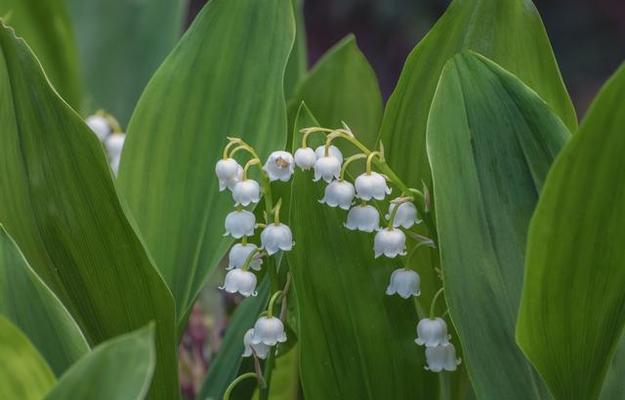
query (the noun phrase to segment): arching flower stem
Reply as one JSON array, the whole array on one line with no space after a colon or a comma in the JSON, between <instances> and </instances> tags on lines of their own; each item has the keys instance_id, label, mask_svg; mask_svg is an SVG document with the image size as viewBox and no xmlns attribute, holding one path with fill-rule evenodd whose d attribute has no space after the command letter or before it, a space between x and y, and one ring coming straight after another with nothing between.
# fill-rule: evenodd
<instances>
[{"instance_id":1,"label":"arching flower stem","mask_svg":"<svg viewBox=\"0 0 625 400\"><path fill-rule=\"evenodd\" d=\"M258 376L255 372L249 372L239 376L234 380L229 385L224 393L224 395L223 400L229 400L232 392L235 387L242 381L246 379L254 377L255 378L257 378L259 386L262 386L262 376Z\"/></svg>"},{"instance_id":2,"label":"arching flower stem","mask_svg":"<svg viewBox=\"0 0 625 400\"><path fill-rule=\"evenodd\" d=\"M429 314L430 318L434 318L435 314L436 304L438 299L444 291L444 289L442 286L436 293L433 298L430 307L430 312Z\"/></svg>"}]
</instances>

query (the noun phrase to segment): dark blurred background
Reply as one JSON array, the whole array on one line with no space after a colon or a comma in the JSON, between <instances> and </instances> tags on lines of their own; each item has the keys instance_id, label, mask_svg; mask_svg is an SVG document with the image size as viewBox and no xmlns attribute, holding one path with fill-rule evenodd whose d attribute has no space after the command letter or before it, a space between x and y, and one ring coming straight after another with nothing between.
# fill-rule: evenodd
<instances>
[{"instance_id":1,"label":"dark blurred background","mask_svg":"<svg viewBox=\"0 0 625 400\"><path fill-rule=\"evenodd\" d=\"M304 9L309 50L309 59L311 66L330 47L350 32L355 33L359 45L376 71L383 95L388 98L393 89L407 55L445 10L450 2L449 0L305 0ZM549 35L565 81L574 102L581 116L600 86L625 58L625 0L535 0ZM188 16L189 21L207 0L192 0Z\"/></svg>"}]
</instances>

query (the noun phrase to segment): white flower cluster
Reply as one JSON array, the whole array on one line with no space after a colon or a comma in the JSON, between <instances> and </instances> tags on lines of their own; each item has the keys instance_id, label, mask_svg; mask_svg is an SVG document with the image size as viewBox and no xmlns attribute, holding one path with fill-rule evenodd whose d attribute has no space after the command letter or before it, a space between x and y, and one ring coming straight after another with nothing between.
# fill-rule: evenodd
<instances>
[{"instance_id":1,"label":"white flower cluster","mask_svg":"<svg viewBox=\"0 0 625 400\"><path fill-rule=\"evenodd\" d=\"M417 337L414 341L419 345L423 345L426 347L425 352L427 365L425 368L433 372L450 371L455 371L461 360L456 358L456 353L454 345L449 342L450 336L448 333L447 326L443 318L436 318L425 318L420 320L417 326Z\"/></svg>"},{"instance_id":2,"label":"white flower cluster","mask_svg":"<svg viewBox=\"0 0 625 400\"><path fill-rule=\"evenodd\" d=\"M241 148L248 150L255 157L243 167L225 151L224 157L216 163L215 172L219 181L220 191L230 190L236 208L225 217L225 236L231 236L236 239L242 239L242 243L236 243L230 250L228 258L229 262L224 284L219 288L229 293L238 293L246 297L256 295L257 278L250 269L257 271L261 269L263 255L271 256L279 251L290 251L294 244L290 228L286 225L279 222L279 205L275 211L274 221L260 226L264 227L260 235L260 246L248 242L248 238L254 236L257 225L255 213L242 208L257 203L261 200L261 185L256 181L247 177L247 171L249 167L260 163L254 150L248 144L240 144ZM262 170L268 181L288 181L293 174L294 168L293 156L289 153L284 151L274 151L268 158ZM241 140L237 139L231 142L237 144Z\"/></svg>"},{"instance_id":3,"label":"white flower cluster","mask_svg":"<svg viewBox=\"0 0 625 400\"><path fill-rule=\"evenodd\" d=\"M348 229L371 233L376 231L373 242L374 258L384 256L390 258L406 255L406 232L421 222L411 194L416 193L421 195L426 203L426 196L417 190L406 187L385 162L382 145L379 151L372 151L357 140L349 128L343 129L308 128L301 130L303 134L302 145L295 153L295 164L303 170L314 168L314 181L324 180L327 184L323 198L318 201L330 207L338 207L348 211L344 226ZM435 372L455 370L460 360L456 359L455 347L450 343L445 321L441 318L425 318L418 323L416 344L426 346L427 369ZM393 270L386 292L387 295L397 295L405 299L420 295L420 275L415 271L406 267ZM330 143L335 139L340 137L348 141L362 152L344 159L340 150ZM366 159L366 170L356 177L353 184L345 178L347 166L352 162L359 159ZM308 135L318 132L324 133L326 137L325 145L313 150L306 145ZM379 207L387 208L383 203L391 192L390 183L401 191L401 195L388 201L388 211L384 216L386 224L381 227ZM373 170L373 160L378 157L378 172ZM442 290L433 298L431 314L434 309L436 301ZM431 239L423 238L422 244L432 244Z\"/></svg>"},{"instance_id":4,"label":"white flower cluster","mask_svg":"<svg viewBox=\"0 0 625 400\"><path fill-rule=\"evenodd\" d=\"M95 114L88 117L85 122L98 138L105 147L111 168L115 174L117 174L119 166L123 146L127 135L119 130L117 122L112 119L112 117L98 114Z\"/></svg>"},{"instance_id":5,"label":"white flower cluster","mask_svg":"<svg viewBox=\"0 0 625 400\"><path fill-rule=\"evenodd\" d=\"M287 338L286 336L283 322L278 318L266 315L259 317L253 328L249 329L245 334L243 339L244 345L244 350L243 357L248 357L254 354L260 359L265 359L269 354L271 348L279 343L286 342Z\"/></svg>"}]
</instances>

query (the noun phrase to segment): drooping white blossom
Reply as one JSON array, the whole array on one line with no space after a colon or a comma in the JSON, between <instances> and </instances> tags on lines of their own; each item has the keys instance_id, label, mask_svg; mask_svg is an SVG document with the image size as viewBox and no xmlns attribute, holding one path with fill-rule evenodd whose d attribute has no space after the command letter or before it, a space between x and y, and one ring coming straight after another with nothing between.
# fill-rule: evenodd
<instances>
[{"instance_id":1,"label":"drooping white blossom","mask_svg":"<svg viewBox=\"0 0 625 400\"><path fill-rule=\"evenodd\" d=\"M331 207L337 207L347 210L351 207L355 194L354 186L350 182L343 180L333 180L325 189L324 196L319 203L326 204Z\"/></svg>"},{"instance_id":2,"label":"drooping white blossom","mask_svg":"<svg viewBox=\"0 0 625 400\"><path fill-rule=\"evenodd\" d=\"M257 295L256 289L257 279L254 273L240 269L231 269L226 275L224 285L218 288L229 293L239 293L246 297Z\"/></svg>"},{"instance_id":3,"label":"drooping white blossom","mask_svg":"<svg viewBox=\"0 0 625 400\"><path fill-rule=\"evenodd\" d=\"M263 169L267 174L270 181L275 181L279 180L285 182L290 179L294 172L294 166L295 166L293 157L290 152L282 151L275 151L270 154L263 168Z\"/></svg>"},{"instance_id":4,"label":"drooping white blossom","mask_svg":"<svg viewBox=\"0 0 625 400\"><path fill-rule=\"evenodd\" d=\"M317 159L314 166L314 181L318 181L321 179L328 183L334 179L338 179L340 174L341 167L341 163L338 158L331 156L326 157L322 157Z\"/></svg>"},{"instance_id":5,"label":"drooping white blossom","mask_svg":"<svg viewBox=\"0 0 625 400\"><path fill-rule=\"evenodd\" d=\"M376 199L377 200L383 200L387 194L391 194L391 190L388 186L385 178L380 173L374 172L367 173L365 172L357 177L355 182L356 196L361 199L366 200Z\"/></svg>"},{"instance_id":6,"label":"drooping white blossom","mask_svg":"<svg viewBox=\"0 0 625 400\"><path fill-rule=\"evenodd\" d=\"M351 208L348 213L346 222L344 225L347 229L354 230L358 230L366 232L373 232L379 228L379 214L376 208L370 205L358 205Z\"/></svg>"},{"instance_id":7,"label":"drooping white blossom","mask_svg":"<svg viewBox=\"0 0 625 400\"><path fill-rule=\"evenodd\" d=\"M254 334L254 329L252 328L245 332L243 340L244 344L244 351L241 357L249 357L255 354L260 359L266 359L270 351L271 347L263 343L252 343L252 338Z\"/></svg>"},{"instance_id":8,"label":"drooping white blossom","mask_svg":"<svg viewBox=\"0 0 625 400\"><path fill-rule=\"evenodd\" d=\"M393 213L394 208L398 207L395 213L395 216L392 222L393 227L403 227L407 229L411 228L414 224L417 224L421 222L418 218L417 214L417 210L414 204L410 202L403 202L398 204L392 201L389 205L388 213L385 217L388 221Z\"/></svg>"},{"instance_id":9,"label":"drooping white blossom","mask_svg":"<svg viewBox=\"0 0 625 400\"><path fill-rule=\"evenodd\" d=\"M332 145L330 145L328 149L328 156L333 157L334 157L339 161L339 165L343 163L343 156L341 151L336 146ZM316 148L315 151L317 158L320 158L325 157L325 145L321 145Z\"/></svg>"},{"instance_id":10,"label":"drooping white blossom","mask_svg":"<svg viewBox=\"0 0 625 400\"><path fill-rule=\"evenodd\" d=\"M308 170L314 167L315 163L317 160L317 156L315 152L312 148L308 147L303 147L296 150L294 156L294 160L296 165L303 170Z\"/></svg>"},{"instance_id":11,"label":"drooping white blossom","mask_svg":"<svg viewBox=\"0 0 625 400\"><path fill-rule=\"evenodd\" d=\"M221 192L227 188L232 190L236 183L237 183L242 179L243 169L239 163L235 160L231 158L224 159L220 159L216 164L215 171L219 181L219 188Z\"/></svg>"},{"instance_id":12,"label":"drooping white blossom","mask_svg":"<svg viewBox=\"0 0 625 400\"><path fill-rule=\"evenodd\" d=\"M108 156L112 159L121 155L123 147L125 142L126 136L124 133L113 133L107 137L104 143L107 150Z\"/></svg>"},{"instance_id":13,"label":"drooping white blossom","mask_svg":"<svg viewBox=\"0 0 625 400\"><path fill-rule=\"evenodd\" d=\"M255 216L252 212L245 210L235 210L228 214L225 219L225 232L224 236L231 235L233 238L238 239L244 236L253 236L256 222Z\"/></svg>"},{"instance_id":14,"label":"drooping white blossom","mask_svg":"<svg viewBox=\"0 0 625 400\"><path fill-rule=\"evenodd\" d=\"M419 345L424 345L427 347L435 347L449 343L449 337L446 322L441 318L438 317L434 318L425 318L420 320L417 326L417 337L414 341Z\"/></svg>"},{"instance_id":15,"label":"drooping white blossom","mask_svg":"<svg viewBox=\"0 0 625 400\"><path fill-rule=\"evenodd\" d=\"M398 268L391 275L389 284L386 290L386 294L389 295L397 294L406 299L412 296L420 296L420 278L417 272L413 270L405 268Z\"/></svg>"},{"instance_id":16,"label":"drooping white blossom","mask_svg":"<svg viewBox=\"0 0 625 400\"><path fill-rule=\"evenodd\" d=\"M385 228L379 230L374 237L374 245L375 259L384 254L386 257L393 258L399 255L406 255L406 237L403 231L396 228Z\"/></svg>"},{"instance_id":17,"label":"drooping white blossom","mask_svg":"<svg viewBox=\"0 0 625 400\"><path fill-rule=\"evenodd\" d=\"M229 270L242 267L251 253L256 252L258 249L256 245L251 243L238 243L233 245L229 253L229 264L226 270ZM261 269L262 259L261 254L257 254L253 256L249 266L250 268L257 271Z\"/></svg>"},{"instance_id":18,"label":"drooping white blossom","mask_svg":"<svg viewBox=\"0 0 625 400\"><path fill-rule=\"evenodd\" d=\"M426 347L425 352L427 365L425 369L435 372L448 371L455 371L461 360L456 357L456 351L454 345L450 343L446 343L435 347Z\"/></svg>"},{"instance_id":19,"label":"drooping white blossom","mask_svg":"<svg viewBox=\"0 0 625 400\"><path fill-rule=\"evenodd\" d=\"M112 133L112 129L106 118L102 116L98 115L90 115L86 120L86 122L89 127L96 135L101 142L104 142L107 136Z\"/></svg>"},{"instance_id":20,"label":"drooping white blossom","mask_svg":"<svg viewBox=\"0 0 625 400\"><path fill-rule=\"evenodd\" d=\"M285 251L290 251L294 244L291 230L287 225L280 223L271 223L266 226L261 233L261 247L266 251L268 255L272 255L280 250Z\"/></svg>"},{"instance_id":21,"label":"drooping white blossom","mask_svg":"<svg viewBox=\"0 0 625 400\"><path fill-rule=\"evenodd\" d=\"M278 343L286 342L287 338L282 321L278 318L271 316L261 316L256 322L254 328L254 332L251 338L251 343L256 344L264 344L272 347Z\"/></svg>"},{"instance_id":22,"label":"drooping white blossom","mask_svg":"<svg viewBox=\"0 0 625 400\"><path fill-rule=\"evenodd\" d=\"M232 197L236 205L241 205L246 206L253 203L258 203L260 200L260 188L259 184L254 180L250 179L246 179L240 181L235 184L232 190Z\"/></svg>"}]
</instances>

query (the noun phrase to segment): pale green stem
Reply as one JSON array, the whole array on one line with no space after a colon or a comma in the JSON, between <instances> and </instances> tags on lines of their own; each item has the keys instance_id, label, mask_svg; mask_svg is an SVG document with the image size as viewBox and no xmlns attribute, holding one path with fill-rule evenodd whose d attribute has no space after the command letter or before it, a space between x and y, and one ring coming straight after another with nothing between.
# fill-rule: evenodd
<instances>
[{"instance_id":1,"label":"pale green stem","mask_svg":"<svg viewBox=\"0 0 625 400\"><path fill-rule=\"evenodd\" d=\"M257 374L254 372L249 372L239 376L234 380L233 380L224 393L223 400L229 400L232 392L236 385L242 381L248 378L252 378L253 377L258 379Z\"/></svg>"},{"instance_id":2,"label":"pale green stem","mask_svg":"<svg viewBox=\"0 0 625 400\"><path fill-rule=\"evenodd\" d=\"M353 155L347 158L343 164L343 165L340 172L340 176L339 180L344 180L344 175L346 171L348 166L353 162L357 160L366 158L368 156L362 153L360 154Z\"/></svg>"},{"instance_id":3,"label":"pale green stem","mask_svg":"<svg viewBox=\"0 0 625 400\"><path fill-rule=\"evenodd\" d=\"M430 314L429 312L430 318L434 318L436 306L437 301L440 296L444 291L444 289L442 286L436 293L433 298L430 307Z\"/></svg>"}]
</instances>

